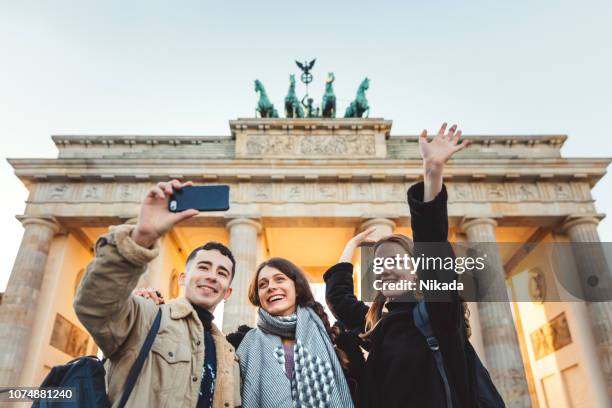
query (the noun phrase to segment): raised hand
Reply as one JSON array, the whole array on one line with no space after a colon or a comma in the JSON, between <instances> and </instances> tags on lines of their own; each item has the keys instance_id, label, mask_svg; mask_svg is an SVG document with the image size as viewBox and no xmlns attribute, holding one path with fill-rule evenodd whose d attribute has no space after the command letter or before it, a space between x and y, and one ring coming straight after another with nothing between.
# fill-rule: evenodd
<instances>
[{"instance_id":1,"label":"raised hand","mask_svg":"<svg viewBox=\"0 0 612 408\"><path fill-rule=\"evenodd\" d=\"M428 142L427 135L427 130L423 130L419 138L419 150L424 162L424 166L443 166L450 157L455 153L463 149L470 143L467 139L458 144L462 131L458 130L456 124L452 125L446 133L447 123L443 123L437 135L432 140Z\"/></svg>"},{"instance_id":2,"label":"raised hand","mask_svg":"<svg viewBox=\"0 0 612 408\"><path fill-rule=\"evenodd\" d=\"M443 123L437 135L430 141L427 140L427 131L424 129L419 138L419 147L420 153L423 159L424 173L424 196L423 200L426 202L433 200L442 189L443 181L443 169L446 162L453 154L463 149L469 144L469 140L463 140L460 144L459 141L462 132L457 130L457 125L452 125L448 132L446 132L447 124Z\"/></svg>"},{"instance_id":3,"label":"raised hand","mask_svg":"<svg viewBox=\"0 0 612 408\"><path fill-rule=\"evenodd\" d=\"M191 186L192 182L181 183L177 180L173 180L169 182L160 182L149 190L142 203L137 225L133 231L131 237L139 245L149 248L161 237L166 233L174 226L185 219L193 217L199 213L196 209L190 209L176 213L170 212L168 208L169 197L172 196L173 190L179 190L186 186Z\"/></svg>"},{"instance_id":4,"label":"raised hand","mask_svg":"<svg viewBox=\"0 0 612 408\"><path fill-rule=\"evenodd\" d=\"M355 251L357 247L361 244L365 242L374 242L374 240L370 238L371 234L375 232L376 228L372 227L356 235L347 243L339 260L339 262L351 262Z\"/></svg>"}]
</instances>

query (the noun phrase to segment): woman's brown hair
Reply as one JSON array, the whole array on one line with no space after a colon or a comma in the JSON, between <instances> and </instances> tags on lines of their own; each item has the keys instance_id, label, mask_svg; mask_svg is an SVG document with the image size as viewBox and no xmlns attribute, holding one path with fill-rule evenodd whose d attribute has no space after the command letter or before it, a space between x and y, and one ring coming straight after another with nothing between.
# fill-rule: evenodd
<instances>
[{"instance_id":1,"label":"woman's brown hair","mask_svg":"<svg viewBox=\"0 0 612 408\"><path fill-rule=\"evenodd\" d=\"M376 296L365 317L365 330L361 337L367 340L381 319L384 306L387 300L387 299L380 290ZM382 245L386 243L396 243L400 245L410 257L414 255L414 245L411 239L403 235L397 234L393 234L379 239L375 244L372 251L376 254L376 250Z\"/></svg>"},{"instance_id":2,"label":"woman's brown hair","mask_svg":"<svg viewBox=\"0 0 612 408\"><path fill-rule=\"evenodd\" d=\"M347 355L335 345L336 342L337 332L332 330L330 326L328 317L324 310L323 306L315 300L309 283L304 272L297 266L290 261L286 259L278 257L274 257L260 264L249 286L248 295L249 300L255 307L261 307L261 304L258 293L258 287L257 283L259 274L264 267L274 268L281 272L294 282L296 295L296 306L307 307L311 308L319 317L323 323L335 349L340 362L343 368L347 368L349 363Z\"/></svg>"}]
</instances>

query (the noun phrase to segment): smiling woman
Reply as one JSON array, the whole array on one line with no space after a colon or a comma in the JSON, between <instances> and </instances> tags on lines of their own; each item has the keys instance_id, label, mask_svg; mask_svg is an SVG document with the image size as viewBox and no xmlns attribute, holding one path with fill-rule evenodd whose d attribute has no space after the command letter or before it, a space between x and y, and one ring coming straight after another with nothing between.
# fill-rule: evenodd
<instances>
[{"instance_id":1,"label":"smiling woman","mask_svg":"<svg viewBox=\"0 0 612 408\"><path fill-rule=\"evenodd\" d=\"M249 331L241 341L237 349L243 381L242 390L243 407L313 406L341 407L353 407L351 393L343 370L349 363L346 353L333 346L336 337L332 332L322 305L316 302L305 274L294 263L282 258L272 258L259 266L249 288L249 299L252 304L259 307L257 328Z\"/></svg>"},{"instance_id":2,"label":"smiling woman","mask_svg":"<svg viewBox=\"0 0 612 408\"><path fill-rule=\"evenodd\" d=\"M249 291L249 299L253 305L259 306L272 315L277 316L285 316L295 313L296 307L296 303L303 307L312 306L315 301L304 273L295 265L289 261L282 258L273 258L259 265L255 278L252 282Z\"/></svg>"}]
</instances>

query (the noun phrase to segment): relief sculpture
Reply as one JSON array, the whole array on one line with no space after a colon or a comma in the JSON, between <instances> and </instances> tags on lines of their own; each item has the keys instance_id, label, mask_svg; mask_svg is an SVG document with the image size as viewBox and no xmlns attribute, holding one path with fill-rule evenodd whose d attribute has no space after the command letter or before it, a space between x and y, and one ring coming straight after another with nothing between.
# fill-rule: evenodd
<instances>
[{"instance_id":1,"label":"relief sculpture","mask_svg":"<svg viewBox=\"0 0 612 408\"><path fill-rule=\"evenodd\" d=\"M94 185L87 185L85 188L82 196L84 200L95 200L100 198L101 196L101 192L102 188L100 186Z\"/></svg>"},{"instance_id":2,"label":"relief sculpture","mask_svg":"<svg viewBox=\"0 0 612 408\"><path fill-rule=\"evenodd\" d=\"M562 313L555 317L547 323L530 334L536 361L558 350L567 345L572 343L572 339L565 313Z\"/></svg>"},{"instance_id":3,"label":"relief sculpture","mask_svg":"<svg viewBox=\"0 0 612 408\"><path fill-rule=\"evenodd\" d=\"M518 187L518 198L522 201L531 201L537 199L538 195L538 191L536 186L529 184L520 184Z\"/></svg>"},{"instance_id":4,"label":"relief sculpture","mask_svg":"<svg viewBox=\"0 0 612 408\"><path fill-rule=\"evenodd\" d=\"M269 136L262 136L257 135L253 136L250 136L246 144L248 155L258 156L292 154L295 152L295 145L294 141L295 137L287 135Z\"/></svg>"},{"instance_id":5,"label":"relief sculpture","mask_svg":"<svg viewBox=\"0 0 612 408\"><path fill-rule=\"evenodd\" d=\"M247 155L256 156L297 156L301 157L306 156L340 156L351 155L362 156L375 154L375 140L373 135L350 136L338 135L302 135L298 136L288 135L249 135L246 144L246 151Z\"/></svg>"},{"instance_id":6,"label":"relief sculpture","mask_svg":"<svg viewBox=\"0 0 612 408\"><path fill-rule=\"evenodd\" d=\"M68 184L57 184L59 185L54 185L50 187L48 198L52 200L59 200L64 199L66 195L69 189L69 188Z\"/></svg>"}]
</instances>

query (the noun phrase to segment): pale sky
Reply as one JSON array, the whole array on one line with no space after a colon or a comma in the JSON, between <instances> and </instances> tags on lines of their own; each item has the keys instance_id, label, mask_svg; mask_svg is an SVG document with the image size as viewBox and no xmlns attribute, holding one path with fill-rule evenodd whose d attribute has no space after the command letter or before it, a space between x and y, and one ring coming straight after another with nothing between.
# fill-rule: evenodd
<instances>
[{"instance_id":1,"label":"pale sky","mask_svg":"<svg viewBox=\"0 0 612 408\"><path fill-rule=\"evenodd\" d=\"M336 72L335 90L342 113L365 75L372 79L369 93L371 116L394 120L392 134L417 134L423 127L432 130L443 121L459 123L465 134L569 134L562 152L566 157L612 157L611 128L612 110L612 3L608 1L515 1L511 2L409 1L269 1L264 2L158 1L127 2L111 1L0 1L0 179L3 189L0 211L2 222L0 269L0 291L4 291L23 232L14 215L23 213L27 192L6 162L5 157L56 157L57 151L49 136L53 134L142 134L229 135L228 119L252 116L257 98L253 90L253 79L260 78L280 112L290 73L298 73L293 61L317 57L311 93L319 102L326 72ZM598 212L612 213L612 183L606 175L594 190ZM602 240L612 241L612 221L604 219L599 228Z\"/></svg>"}]
</instances>

